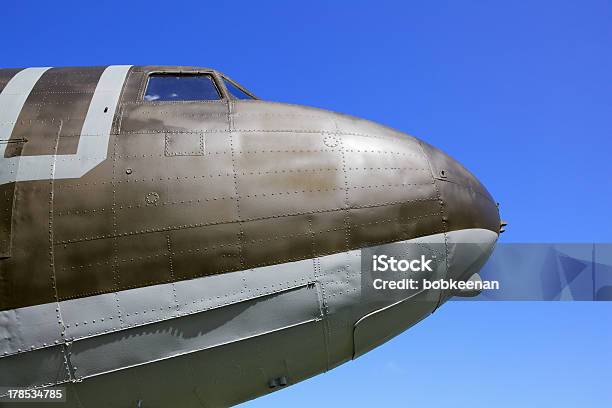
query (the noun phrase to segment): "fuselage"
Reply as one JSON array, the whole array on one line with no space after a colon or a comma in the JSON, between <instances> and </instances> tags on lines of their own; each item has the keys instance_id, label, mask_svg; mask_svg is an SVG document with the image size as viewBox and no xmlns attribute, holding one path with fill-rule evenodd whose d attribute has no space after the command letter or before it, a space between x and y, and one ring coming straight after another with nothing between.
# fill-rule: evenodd
<instances>
[{"instance_id":1,"label":"fuselage","mask_svg":"<svg viewBox=\"0 0 612 408\"><path fill-rule=\"evenodd\" d=\"M177 406L229 406L325 371L366 352L427 316L453 294L438 290L399 293L384 299L367 297L362 291L362 251L414 243L438 252L445 261L435 276L467 280L486 261L501 227L496 204L482 184L456 161L425 142L376 123L320 109L260 100L214 69L169 66L112 66L108 67L0 69L0 327L0 384L31 388L67 386L69 406ZM479 251L462 250L463 243L476 243Z\"/></svg>"}]
</instances>

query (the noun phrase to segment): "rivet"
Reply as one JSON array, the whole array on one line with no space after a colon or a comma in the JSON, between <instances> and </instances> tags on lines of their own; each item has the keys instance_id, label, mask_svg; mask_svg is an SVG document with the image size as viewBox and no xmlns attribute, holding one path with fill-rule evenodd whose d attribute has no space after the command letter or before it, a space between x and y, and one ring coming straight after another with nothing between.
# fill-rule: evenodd
<instances>
[{"instance_id":1,"label":"rivet","mask_svg":"<svg viewBox=\"0 0 612 408\"><path fill-rule=\"evenodd\" d=\"M158 193L156 192L149 192L145 197L146 204L153 204L157 203L160 197Z\"/></svg>"}]
</instances>

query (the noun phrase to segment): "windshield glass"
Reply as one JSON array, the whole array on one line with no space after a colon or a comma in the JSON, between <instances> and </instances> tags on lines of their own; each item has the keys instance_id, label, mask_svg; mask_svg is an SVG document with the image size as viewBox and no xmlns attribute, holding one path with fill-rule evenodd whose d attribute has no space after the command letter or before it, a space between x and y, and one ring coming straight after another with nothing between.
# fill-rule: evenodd
<instances>
[{"instance_id":1,"label":"windshield glass","mask_svg":"<svg viewBox=\"0 0 612 408\"><path fill-rule=\"evenodd\" d=\"M154 74L149 77L147 89L144 98L147 101L187 101L210 100L220 100L220 95L211 76L206 74Z\"/></svg>"},{"instance_id":2,"label":"windshield glass","mask_svg":"<svg viewBox=\"0 0 612 408\"><path fill-rule=\"evenodd\" d=\"M223 80L228 91L230 95L237 99L254 99L253 97L249 95L238 87L238 86L234 84L224 77Z\"/></svg>"}]
</instances>

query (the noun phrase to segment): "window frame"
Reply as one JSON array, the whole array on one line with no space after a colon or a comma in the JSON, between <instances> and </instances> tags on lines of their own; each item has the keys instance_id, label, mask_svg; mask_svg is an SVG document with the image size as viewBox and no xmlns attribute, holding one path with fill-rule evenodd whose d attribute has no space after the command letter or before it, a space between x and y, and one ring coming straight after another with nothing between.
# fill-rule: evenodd
<instances>
[{"instance_id":1,"label":"window frame","mask_svg":"<svg viewBox=\"0 0 612 408\"><path fill-rule=\"evenodd\" d=\"M219 80L219 78L215 71L203 70L154 70L156 71L151 71L146 74L146 80L141 92L141 94L139 98L141 103L154 104L165 104L188 103L212 103L225 102L228 98L228 92ZM161 100L147 101L145 97L151 77L156 75L181 76L209 76L220 98L218 99L186 100Z\"/></svg>"}]
</instances>

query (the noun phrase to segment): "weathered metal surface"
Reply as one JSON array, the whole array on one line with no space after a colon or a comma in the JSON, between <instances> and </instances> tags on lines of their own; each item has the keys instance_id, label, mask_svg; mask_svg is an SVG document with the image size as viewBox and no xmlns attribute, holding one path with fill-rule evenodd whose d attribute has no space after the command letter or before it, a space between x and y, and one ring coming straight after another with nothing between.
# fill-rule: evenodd
<instances>
[{"instance_id":1,"label":"weathered metal surface","mask_svg":"<svg viewBox=\"0 0 612 408\"><path fill-rule=\"evenodd\" d=\"M171 367L177 379L164 391L175 396L189 388L185 404L228 405L265 393L283 377L291 383L338 365L354 356L354 323L382 306L363 300L359 292L360 267L359 250L429 236L441 237L446 249L455 231L488 230L496 238L500 225L496 203L474 176L442 152L413 137L368 121L315 108L254 100L231 100L216 71L203 68L163 66L54 68L42 71L0 70L0 108L9 115L0 126L6 134L0 168L0 365L19 371L19 383L34 386L49 382L80 381L69 390L95 406L90 387L115 384L138 372L152 388L156 383L152 373ZM144 101L144 95L149 73L208 73L216 79L223 98L212 101ZM397 314L384 314L383 325L395 334L431 312L446 297L431 292L432 300L421 310L403 302L414 314L397 323ZM27 377L35 356L49 349L64 362L63 372L52 381L50 371ZM300 318L310 314L313 303L296 302L295 319L283 314L282 293L306 294L309 287L322 314L313 321ZM198 364L218 364L228 352L236 368L219 369L217 377L197 381L185 372ZM203 330L186 337L176 333L166 337L163 332L199 319L218 321L225 331ZM465 274L465 267L447 250L449 274ZM41 73L28 89L11 80L25 73ZM122 405L133 397L121 392L102 402L106 406ZM385 339L367 328L363 351ZM139 353L149 350L161 361L139 359ZM233 385L217 384L229 375L238 378ZM147 340L137 353L133 339ZM277 326L266 320L277 312L279 317ZM248 324L231 324L232 320L248 318ZM298 346L307 350L300 360ZM3 90L22 89L14 95ZM149 400L156 390L142 397ZM390 298L385 307L398 301Z\"/></svg>"}]
</instances>

